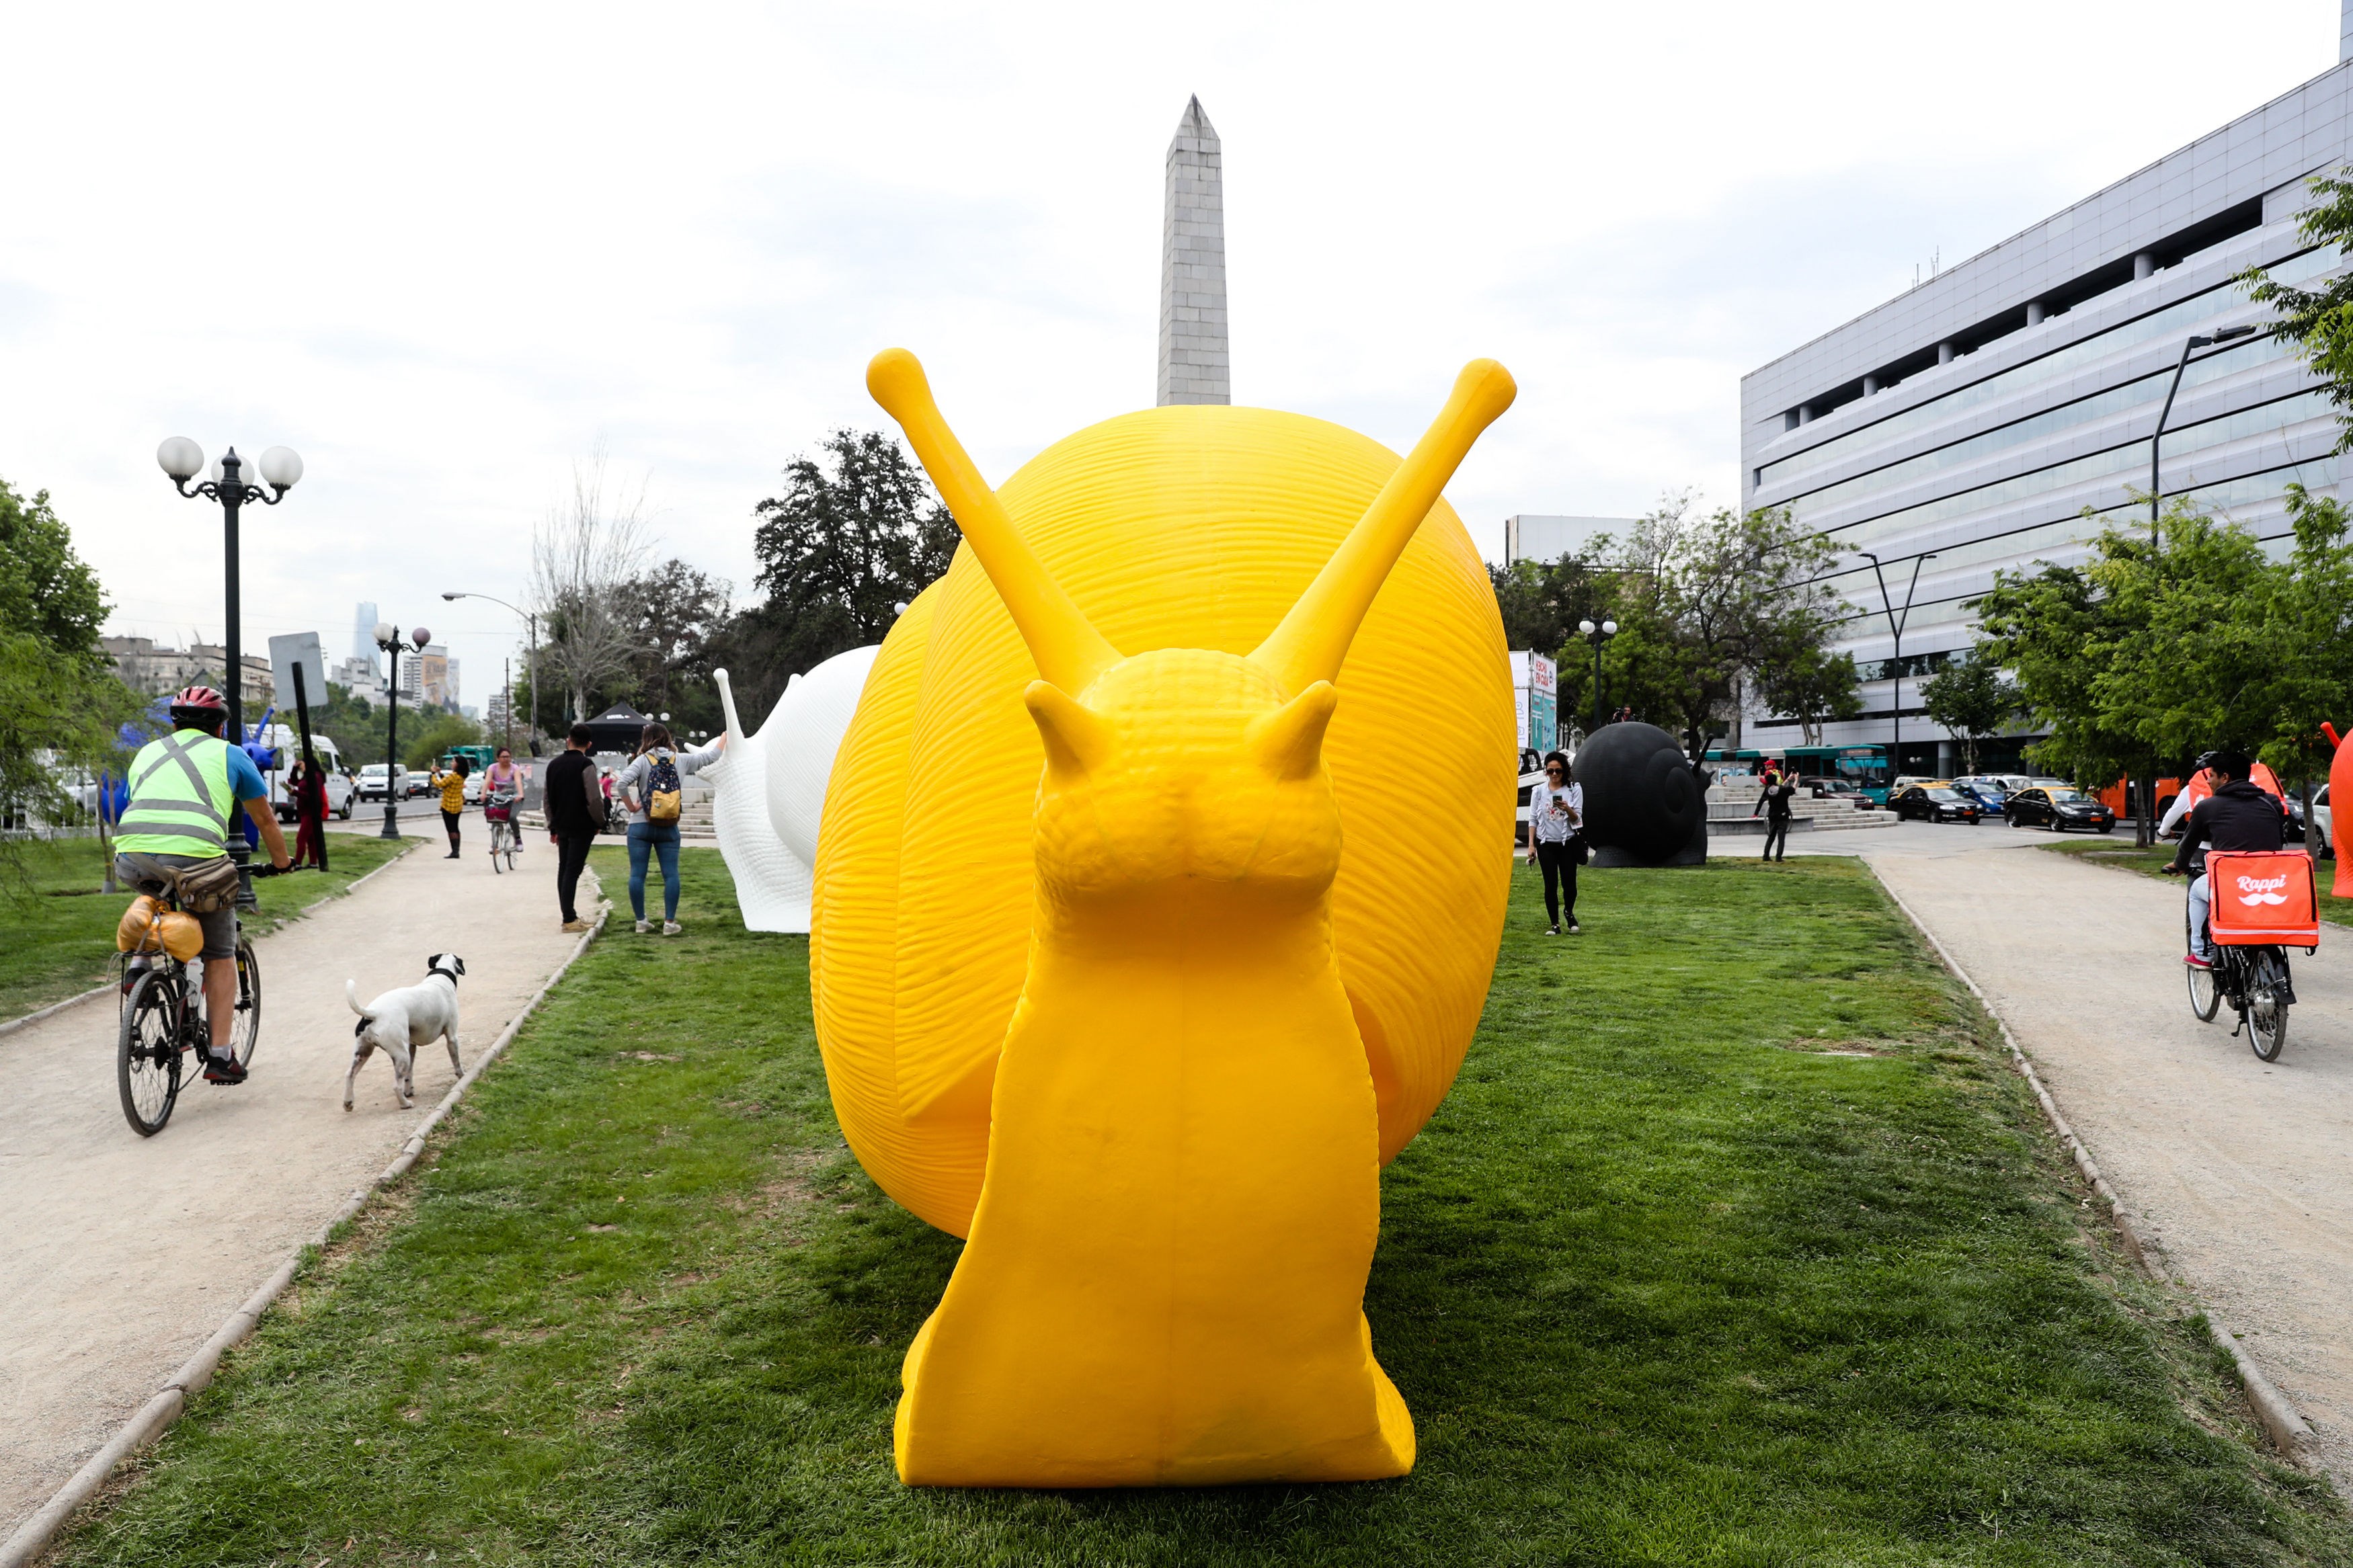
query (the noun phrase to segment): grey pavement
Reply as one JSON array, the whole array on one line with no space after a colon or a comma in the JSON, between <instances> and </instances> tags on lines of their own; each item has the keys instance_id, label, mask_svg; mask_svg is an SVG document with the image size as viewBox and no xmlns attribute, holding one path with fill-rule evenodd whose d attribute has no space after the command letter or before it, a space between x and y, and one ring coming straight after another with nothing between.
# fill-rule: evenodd
<instances>
[{"instance_id":1,"label":"grey pavement","mask_svg":"<svg viewBox=\"0 0 2353 1568\"><path fill-rule=\"evenodd\" d=\"M2291 954L2298 997L2282 1058L2269 1065L2253 1056L2227 1008L2210 1025L2189 1013L2182 964L2182 891L2179 886L2035 849L2052 839L2039 830L1909 824L1894 831L1821 835L1792 846L1802 853L1860 853L1975 980L2042 1076L2052 1096L2126 1204L2144 1219L2169 1268L2234 1330L2316 1431L2320 1462L2341 1487L2353 1483L2353 931L2327 926L2317 955ZM2121 827L2108 841L2128 848L2130 830Z\"/></svg>"}]
</instances>

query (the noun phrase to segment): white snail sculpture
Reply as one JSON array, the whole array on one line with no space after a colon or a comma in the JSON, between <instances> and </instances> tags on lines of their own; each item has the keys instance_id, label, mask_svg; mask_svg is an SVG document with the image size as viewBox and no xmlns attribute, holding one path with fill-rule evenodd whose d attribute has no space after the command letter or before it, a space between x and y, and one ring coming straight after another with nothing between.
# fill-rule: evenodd
<instances>
[{"instance_id":1,"label":"white snail sculpture","mask_svg":"<svg viewBox=\"0 0 2353 1568\"><path fill-rule=\"evenodd\" d=\"M739 719L726 670L714 670L727 726L728 744L723 755L702 769L701 776L715 784L713 824L747 930L803 934L810 930L812 871L828 776L878 649L867 646L837 656L792 679L758 732L747 734Z\"/></svg>"}]
</instances>

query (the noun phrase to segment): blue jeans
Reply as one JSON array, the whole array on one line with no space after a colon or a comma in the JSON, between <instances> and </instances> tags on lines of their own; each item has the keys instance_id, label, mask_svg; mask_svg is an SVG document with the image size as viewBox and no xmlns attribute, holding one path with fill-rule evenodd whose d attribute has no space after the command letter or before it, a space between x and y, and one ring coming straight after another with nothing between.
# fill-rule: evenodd
<instances>
[{"instance_id":1,"label":"blue jeans","mask_svg":"<svg viewBox=\"0 0 2353 1568\"><path fill-rule=\"evenodd\" d=\"M2207 877L2201 872L2189 886L2188 896L2190 950L2198 957L2211 961L2212 955L2210 944L2205 941L2205 930L2209 916L2210 888Z\"/></svg>"},{"instance_id":2,"label":"blue jeans","mask_svg":"<svg viewBox=\"0 0 2353 1568\"><path fill-rule=\"evenodd\" d=\"M649 855L658 849L664 890L664 921L674 921L680 892L679 859L681 833L675 824L631 823L627 833L629 864L628 891L635 920L646 919L645 889Z\"/></svg>"}]
</instances>

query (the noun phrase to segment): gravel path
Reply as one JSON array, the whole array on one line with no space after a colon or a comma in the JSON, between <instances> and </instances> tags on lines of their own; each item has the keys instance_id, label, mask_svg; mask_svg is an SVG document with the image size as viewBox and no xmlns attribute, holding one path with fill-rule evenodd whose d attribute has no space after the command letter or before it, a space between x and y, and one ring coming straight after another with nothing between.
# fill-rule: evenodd
<instances>
[{"instance_id":1,"label":"gravel path","mask_svg":"<svg viewBox=\"0 0 2353 1568\"><path fill-rule=\"evenodd\" d=\"M147 1141L129 1130L117 1100L113 1005L100 998L0 1039L6 1095L0 1115L0 1213L9 1216L0 1256L0 1538L43 1502L356 1187L383 1167L455 1079L438 1043L418 1054L416 1109L400 1110L380 1053L361 1073L351 1114L340 1109L354 1022L343 991L348 976L363 999L421 978L428 953L447 950L465 959L460 1038L470 1066L577 942L559 930L548 848L526 851L519 874L494 876L471 833L471 855L453 864L431 842L388 867L352 894L256 942L263 980L263 1026L251 1080L234 1089L188 1082L166 1130Z\"/></svg>"},{"instance_id":2,"label":"gravel path","mask_svg":"<svg viewBox=\"0 0 2353 1568\"><path fill-rule=\"evenodd\" d=\"M2169 1267L2252 1346L2259 1364L2295 1404L2317 1434L2319 1460L2341 1487L2353 1485L2353 931L2327 927L2317 956L2291 953L2298 997L2282 1058L2266 1066L2232 1032L2227 1007L2208 1026L2189 1013L2182 971L2182 894L2177 885L2019 847L2010 834L1974 847L1948 827L1940 840L1915 836L1866 858L1990 997L2109 1181L2153 1236Z\"/></svg>"}]
</instances>

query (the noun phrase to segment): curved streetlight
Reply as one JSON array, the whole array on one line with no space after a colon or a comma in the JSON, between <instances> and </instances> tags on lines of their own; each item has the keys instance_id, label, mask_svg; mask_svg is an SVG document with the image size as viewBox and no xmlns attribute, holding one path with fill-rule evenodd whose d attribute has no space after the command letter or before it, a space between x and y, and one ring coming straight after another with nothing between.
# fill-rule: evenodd
<instances>
[{"instance_id":1,"label":"curved streetlight","mask_svg":"<svg viewBox=\"0 0 2353 1568\"><path fill-rule=\"evenodd\" d=\"M2211 335L2192 335L2185 341L2167 395L2151 437L2152 444L2149 494L2153 549L2159 544L2158 531L2161 500L2159 468L2159 451L2162 435L2192 350L2253 335L2258 330L2254 324L2243 324L2221 330Z\"/></svg>"},{"instance_id":2,"label":"curved streetlight","mask_svg":"<svg viewBox=\"0 0 2353 1568\"><path fill-rule=\"evenodd\" d=\"M1589 618L1578 622L1578 633L1592 645L1594 664L1593 718L1592 731L1597 731L1605 723L1601 685L1601 654L1603 645L1619 632L1619 626L1614 620L1605 620L1598 626Z\"/></svg>"},{"instance_id":3,"label":"curved streetlight","mask_svg":"<svg viewBox=\"0 0 2353 1568\"><path fill-rule=\"evenodd\" d=\"M474 592L446 591L440 595L446 602L472 597L480 598L506 608L526 620L529 637L527 655L527 673L532 688L529 735L533 755L537 755L538 730L536 719L539 687L536 672L536 615L494 596ZM512 694L510 689L507 700L510 725L512 718Z\"/></svg>"},{"instance_id":4,"label":"curved streetlight","mask_svg":"<svg viewBox=\"0 0 2353 1568\"><path fill-rule=\"evenodd\" d=\"M160 443L155 458L183 498L213 500L222 507L224 519L226 611L224 648L228 720L233 744L242 746L248 739L243 721L240 586L238 520L242 505L254 501L275 506L303 475L303 461L291 448L279 445L264 451L258 468L267 488L248 482L246 460L232 447L213 464L209 480L189 487L205 468L204 452L193 439L175 436ZM240 907L254 908L248 866L249 849L243 834L231 826L227 849L238 867Z\"/></svg>"}]
</instances>

